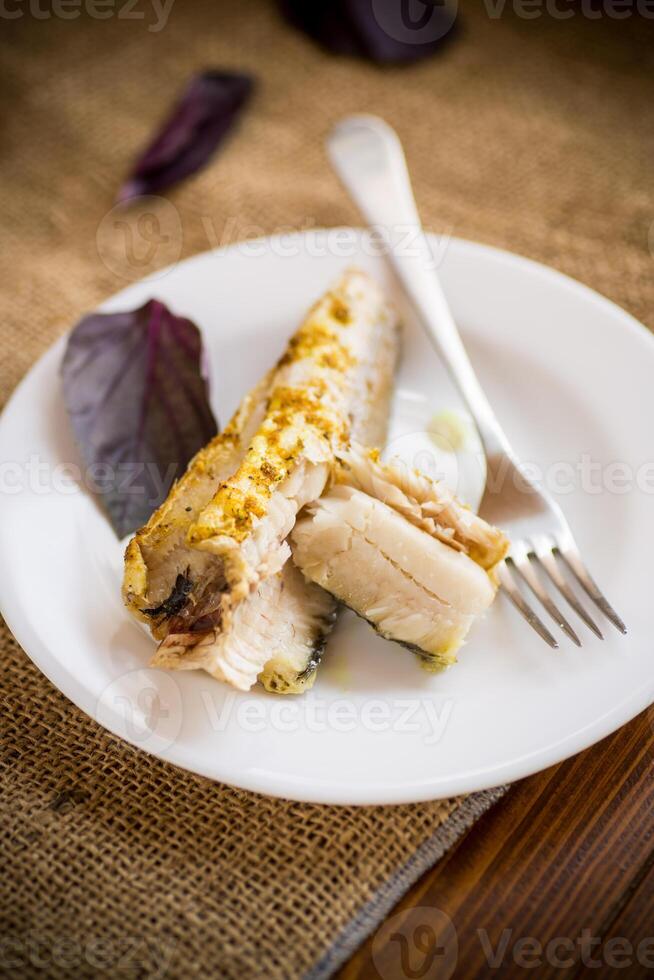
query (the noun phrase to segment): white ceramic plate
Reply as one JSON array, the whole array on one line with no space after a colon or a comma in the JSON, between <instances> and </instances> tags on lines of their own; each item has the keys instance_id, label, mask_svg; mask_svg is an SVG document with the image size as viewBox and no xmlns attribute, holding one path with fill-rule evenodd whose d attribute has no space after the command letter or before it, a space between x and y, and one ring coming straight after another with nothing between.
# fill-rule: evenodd
<instances>
[{"instance_id":1,"label":"white ceramic plate","mask_svg":"<svg viewBox=\"0 0 654 980\"><path fill-rule=\"evenodd\" d=\"M630 629L625 638L604 620L604 643L578 623L584 646L577 650L562 635L560 652L549 651L502 597L472 634L455 668L437 677L423 672L407 650L382 640L351 614L342 615L311 694L282 699L257 690L242 695L201 673L170 674L147 668L152 641L127 615L120 600L121 548L92 496L67 480L63 464L78 463L59 391L60 341L42 358L17 389L0 422L0 474L3 486L0 526L0 599L8 624L33 661L74 702L103 725L151 753L208 777L272 795L330 803L382 804L431 799L489 787L530 774L583 749L625 723L653 701L651 573L654 474L651 433L654 410L654 341L640 324L589 289L532 262L476 244L453 240L445 251L440 273L473 361L502 422L522 457L540 467L555 487L590 567ZM355 232L297 235L200 255L112 297L105 310L131 308L155 295L202 326L211 360L216 413L224 422L242 396L272 362L308 306L348 264L355 262L387 281L385 268ZM416 417L460 404L438 361L414 323L408 322L392 441L412 440ZM465 457L464 495L475 498L474 465Z\"/></svg>"}]
</instances>

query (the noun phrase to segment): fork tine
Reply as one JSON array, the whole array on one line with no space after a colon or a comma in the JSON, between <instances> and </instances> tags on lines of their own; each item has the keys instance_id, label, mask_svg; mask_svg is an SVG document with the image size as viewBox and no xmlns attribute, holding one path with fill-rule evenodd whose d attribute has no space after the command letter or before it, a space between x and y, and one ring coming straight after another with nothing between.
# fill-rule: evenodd
<instances>
[{"instance_id":1,"label":"fork tine","mask_svg":"<svg viewBox=\"0 0 654 980\"><path fill-rule=\"evenodd\" d=\"M551 581L561 593L571 607L577 614L595 634L600 639L604 639L601 631L579 601L561 573L555 558L551 551L549 546L537 549L536 554Z\"/></svg>"},{"instance_id":2,"label":"fork tine","mask_svg":"<svg viewBox=\"0 0 654 980\"><path fill-rule=\"evenodd\" d=\"M524 599L515 583L514 577L506 563L502 562L497 569L498 576L502 587L509 598L526 620L548 645L554 649L558 648L557 641Z\"/></svg>"},{"instance_id":3,"label":"fork tine","mask_svg":"<svg viewBox=\"0 0 654 980\"><path fill-rule=\"evenodd\" d=\"M576 548L570 545L557 546L557 551L589 596L622 634L626 634L627 630L624 623L603 595L586 569Z\"/></svg>"},{"instance_id":4,"label":"fork tine","mask_svg":"<svg viewBox=\"0 0 654 980\"><path fill-rule=\"evenodd\" d=\"M537 575L528 556L524 555L519 557L513 555L511 559L518 572L549 614L571 640L580 648L581 642L577 635L549 595Z\"/></svg>"}]
</instances>

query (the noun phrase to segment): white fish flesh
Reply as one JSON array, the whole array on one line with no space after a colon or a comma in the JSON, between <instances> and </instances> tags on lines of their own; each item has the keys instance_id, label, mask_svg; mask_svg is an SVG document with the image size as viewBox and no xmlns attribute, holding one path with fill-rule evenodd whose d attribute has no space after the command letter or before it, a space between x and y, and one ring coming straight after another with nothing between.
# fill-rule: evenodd
<instances>
[{"instance_id":1,"label":"white fish flesh","mask_svg":"<svg viewBox=\"0 0 654 980\"><path fill-rule=\"evenodd\" d=\"M304 511L291 534L293 559L304 575L371 623L382 636L404 644L420 655L424 665L435 669L452 663L472 624L491 605L497 589L492 570L509 546L503 535L457 502L448 491L422 475L379 463L378 455L357 450L345 455L337 478L340 482Z\"/></svg>"}]
</instances>

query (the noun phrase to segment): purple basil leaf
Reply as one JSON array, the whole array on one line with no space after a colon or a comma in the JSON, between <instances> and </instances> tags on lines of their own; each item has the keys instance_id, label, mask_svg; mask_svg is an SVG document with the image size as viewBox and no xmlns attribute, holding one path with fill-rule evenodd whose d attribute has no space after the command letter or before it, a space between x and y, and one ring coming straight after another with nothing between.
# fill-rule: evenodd
<instances>
[{"instance_id":1,"label":"purple basil leaf","mask_svg":"<svg viewBox=\"0 0 654 980\"><path fill-rule=\"evenodd\" d=\"M199 329L189 320L175 315L162 303L153 299L137 310L113 314L94 313L83 318L70 333L61 369L64 398L86 468L84 484L99 494L118 537L122 537L144 524L156 507L164 500L174 480L182 474L190 458L216 434L217 426L209 404L207 379L202 370L203 350Z\"/></svg>"},{"instance_id":2,"label":"purple basil leaf","mask_svg":"<svg viewBox=\"0 0 654 980\"><path fill-rule=\"evenodd\" d=\"M198 170L207 163L234 124L251 95L254 80L248 75L224 71L207 71L193 77L170 115L152 141L138 159L117 197L118 202L125 202L143 195L156 193L170 186Z\"/></svg>"},{"instance_id":3,"label":"purple basil leaf","mask_svg":"<svg viewBox=\"0 0 654 980\"><path fill-rule=\"evenodd\" d=\"M379 63L395 63L415 61L435 53L451 35L455 26L457 11L457 0L310 0L279 0L281 8L288 20L327 49L338 54L358 56Z\"/></svg>"}]
</instances>

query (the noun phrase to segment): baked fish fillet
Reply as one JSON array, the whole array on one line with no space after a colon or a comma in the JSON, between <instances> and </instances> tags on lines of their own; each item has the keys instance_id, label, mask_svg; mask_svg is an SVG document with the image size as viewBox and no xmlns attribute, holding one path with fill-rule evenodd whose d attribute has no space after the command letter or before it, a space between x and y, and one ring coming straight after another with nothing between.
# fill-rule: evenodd
<instances>
[{"instance_id":1,"label":"baked fish fillet","mask_svg":"<svg viewBox=\"0 0 654 980\"><path fill-rule=\"evenodd\" d=\"M380 464L377 454L356 451L344 457L338 476L339 482L301 515L291 535L293 559L307 579L323 587L372 624L383 637L400 642L419 654L425 666L435 669L452 663L472 624L491 605L497 589L492 570L509 548L503 534L462 506L445 488L407 467Z\"/></svg>"},{"instance_id":2,"label":"baked fish fillet","mask_svg":"<svg viewBox=\"0 0 654 980\"><path fill-rule=\"evenodd\" d=\"M364 441L383 439L398 344L398 321L373 282L362 273L351 271L311 311L276 367L248 398L226 430L195 458L168 500L131 542L126 555L125 602L139 618L146 620L161 643L153 663L180 669L200 667L240 688L249 690L259 673L265 686L278 691L298 692L311 684L327 632L335 616L335 600L285 567L290 550L285 540L301 507L320 496L333 469L336 449L345 445L351 434ZM304 616L298 615L304 589Z\"/></svg>"},{"instance_id":3,"label":"baked fish fillet","mask_svg":"<svg viewBox=\"0 0 654 980\"><path fill-rule=\"evenodd\" d=\"M238 607L233 616L229 631L217 637L213 632L202 634L187 634L188 646L183 635L170 644L161 644L152 662L156 666L168 669L203 669L241 690L249 690L257 678L256 671L262 671L259 678L267 690L278 694L301 693L312 686L328 637L337 617L338 603L328 592L306 580L289 560L276 575L264 579L253 594Z\"/></svg>"},{"instance_id":4,"label":"baked fish fillet","mask_svg":"<svg viewBox=\"0 0 654 980\"><path fill-rule=\"evenodd\" d=\"M197 605L199 583L215 578L216 568L210 556L189 546L187 542L188 529L213 496L217 486L234 472L243 458L248 445L264 418L273 375L270 371L245 398L224 430L219 434L191 460L182 478L174 484L163 504L158 508L144 527L138 530L127 546L122 590L124 602L135 617L148 624L154 637L161 640L168 635L171 623L194 599Z\"/></svg>"},{"instance_id":5,"label":"baked fish fillet","mask_svg":"<svg viewBox=\"0 0 654 980\"><path fill-rule=\"evenodd\" d=\"M214 493L219 475L225 479L237 468L245 453L249 441L263 419L272 374L268 374L244 400L225 430L195 457L183 478L174 486L165 503L127 547L123 592L127 604L136 617L148 624L155 638L164 639L183 615L192 596L192 580L216 584L216 558L187 546L186 533L191 522ZM249 662L253 652L267 663L261 680L268 689L280 693L298 693L311 686L329 633L336 618L337 603L329 593L308 582L289 561L280 572L266 580L243 604L241 612L232 623L230 660L220 677L241 688L243 676L251 677ZM189 632L187 645L160 646L151 663L169 669L210 668L214 659L213 632L204 633ZM202 611L211 617L211 601L193 606L197 618ZM239 656L247 666L239 672ZM206 589L207 601L212 592Z\"/></svg>"},{"instance_id":6,"label":"baked fish fillet","mask_svg":"<svg viewBox=\"0 0 654 980\"><path fill-rule=\"evenodd\" d=\"M291 341L274 374L266 415L237 471L219 486L217 492L188 530L188 544L221 558L228 587L225 609L243 598L257 581L281 567L290 552L285 541L300 508L321 495L332 470L337 449L345 447L358 420L368 416L378 382L380 361L388 362L387 349L395 351L397 322L379 290L364 273L350 272L314 308Z\"/></svg>"},{"instance_id":7,"label":"baked fish fillet","mask_svg":"<svg viewBox=\"0 0 654 980\"><path fill-rule=\"evenodd\" d=\"M331 594L307 581L297 570L292 561L287 561L281 572L276 601L283 614L283 623L279 625L286 635L286 642L277 644L274 655L266 663L258 678L266 690L277 693L302 693L313 685L329 633L335 624L338 612L338 604ZM381 445L385 443L394 375L399 349L399 332L395 314L390 311L394 324L393 330L386 335L364 380L364 400L351 416L350 434L352 439L367 446ZM302 584L315 592L305 595L304 602L305 615L302 619L296 596ZM311 630L300 628L309 621ZM294 625L289 631L286 627L287 621ZM312 612L311 620L307 619L307 610Z\"/></svg>"},{"instance_id":8,"label":"baked fish fillet","mask_svg":"<svg viewBox=\"0 0 654 980\"><path fill-rule=\"evenodd\" d=\"M382 464L379 451L358 445L354 439L349 449L339 454L336 481L362 491L389 505L413 524L459 551L464 552L483 568L490 571L503 559L508 549L508 542L503 532L489 524L460 502L445 484L435 481L399 460Z\"/></svg>"}]
</instances>

